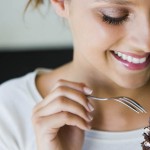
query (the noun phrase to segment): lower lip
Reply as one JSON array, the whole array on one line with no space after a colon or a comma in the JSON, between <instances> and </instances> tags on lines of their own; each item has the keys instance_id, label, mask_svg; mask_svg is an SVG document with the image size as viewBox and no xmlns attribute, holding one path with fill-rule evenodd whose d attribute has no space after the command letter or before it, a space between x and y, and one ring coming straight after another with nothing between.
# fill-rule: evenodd
<instances>
[{"instance_id":1,"label":"lower lip","mask_svg":"<svg viewBox=\"0 0 150 150\"><path fill-rule=\"evenodd\" d=\"M119 62L121 62L127 69L132 70L142 70L149 66L150 64L150 54L147 59L144 63L140 64L137 64L131 63L127 61L122 59L118 56L116 54L115 55L113 51L112 54Z\"/></svg>"}]
</instances>

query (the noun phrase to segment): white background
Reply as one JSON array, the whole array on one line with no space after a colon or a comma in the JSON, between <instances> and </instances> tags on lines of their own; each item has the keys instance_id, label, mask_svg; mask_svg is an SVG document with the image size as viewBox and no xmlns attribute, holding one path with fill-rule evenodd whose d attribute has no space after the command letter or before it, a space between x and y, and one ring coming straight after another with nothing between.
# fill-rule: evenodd
<instances>
[{"instance_id":1,"label":"white background","mask_svg":"<svg viewBox=\"0 0 150 150\"><path fill-rule=\"evenodd\" d=\"M4 48L5 47L11 48L22 47L41 47L68 46L72 45L71 33L70 32L65 21L55 14L54 10L50 7L42 6L39 11L35 10L34 10L30 6L24 17L23 13L27 0L0 0L0 49Z\"/></svg>"}]
</instances>

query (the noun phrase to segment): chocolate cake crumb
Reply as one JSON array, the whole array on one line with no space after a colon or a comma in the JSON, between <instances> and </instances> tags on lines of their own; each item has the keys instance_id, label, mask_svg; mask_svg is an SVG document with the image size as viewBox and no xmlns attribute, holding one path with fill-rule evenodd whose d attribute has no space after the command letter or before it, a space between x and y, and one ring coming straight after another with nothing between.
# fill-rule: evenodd
<instances>
[{"instance_id":1,"label":"chocolate cake crumb","mask_svg":"<svg viewBox=\"0 0 150 150\"><path fill-rule=\"evenodd\" d=\"M144 135L144 140L141 144L142 148L144 149L142 150L150 150L150 117L149 120L149 126L145 127L144 130L143 137Z\"/></svg>"}]
</instances>

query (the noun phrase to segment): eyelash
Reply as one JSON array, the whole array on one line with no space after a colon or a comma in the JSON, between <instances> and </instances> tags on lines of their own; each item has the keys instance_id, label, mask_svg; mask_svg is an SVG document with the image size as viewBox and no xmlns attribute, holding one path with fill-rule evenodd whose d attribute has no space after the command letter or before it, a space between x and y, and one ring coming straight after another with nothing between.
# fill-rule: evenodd
<instances>
[{"instance_id":1,"label":"eyelash","mask_svg":"<svg viewBox=\"0 0 150 150\"><path fill-rule=\"evenodd\" d=\"M102 16L103 21L111 25L120 25L124 23L124 22L128 20L128 14L124 15L126 16L115 18L111 17L103 14L103 18Z\"/></svg>"}]
</instances>

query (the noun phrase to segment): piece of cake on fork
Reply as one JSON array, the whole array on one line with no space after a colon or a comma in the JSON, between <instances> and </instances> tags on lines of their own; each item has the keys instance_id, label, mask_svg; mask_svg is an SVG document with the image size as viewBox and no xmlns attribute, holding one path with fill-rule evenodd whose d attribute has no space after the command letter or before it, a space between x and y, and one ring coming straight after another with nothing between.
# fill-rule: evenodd
<instances>
[{"instance_id":1,"label":"piece of cake on fork","mask_svg":"<svg viewBox=\"0 0 150 150\"><path fill-rule=\"evenodd\" d=\"M150 150L150 117L149 120L149 126L144 128L144 134L143 132L144 140L141 144L143 149L144 150Z\"/></svg>"}]
</instances>

